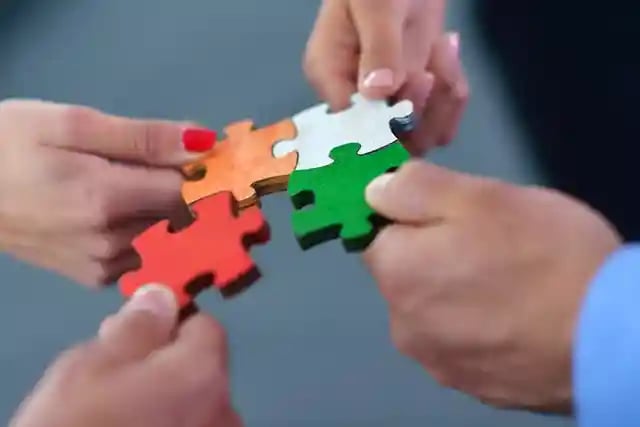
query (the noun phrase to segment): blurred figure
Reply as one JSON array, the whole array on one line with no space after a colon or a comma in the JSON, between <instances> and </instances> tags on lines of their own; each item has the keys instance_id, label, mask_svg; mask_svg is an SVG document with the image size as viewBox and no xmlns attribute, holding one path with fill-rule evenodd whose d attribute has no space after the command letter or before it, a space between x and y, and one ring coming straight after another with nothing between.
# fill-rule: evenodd
<instances>
[{"instance_id":1,"label":"blurred figure","mask_svg":"<svg viewBox=\"0 0 640 427\"><path fill-rule=\"evenodd\" d=\"M11 427L63 426L68 427L102 426L135 427L145 426L164 427L240 427L244 424L231 403L228 373L226 336L221 325L208 315L196 314L178 326L178 307L172 293L165 286L150 284L140 289L119 312L105 319L96 337L65 352L49 368L31 395L23 402L10 424Z\"/></svg>"},{"instance_id":2,"label":"blurred figure","mask_svg":"<svg viewBox=\"0 0 640 427\"><path fill-rule=\"evenodd\" d=\"M628 241L640 238L640 202L629 195L629 177L635 169L640 150L635 142L640 130L635 107L640 95L640 65L634 44L640 37L640 28L637 24L640 5L634 2L561 2L539 1L484 0L475 2L478 23L488 40L490 51L504 72L506 82L535 152L552 186L581 198L605 214L617 227Z\"/></svg>"}]
</instances>

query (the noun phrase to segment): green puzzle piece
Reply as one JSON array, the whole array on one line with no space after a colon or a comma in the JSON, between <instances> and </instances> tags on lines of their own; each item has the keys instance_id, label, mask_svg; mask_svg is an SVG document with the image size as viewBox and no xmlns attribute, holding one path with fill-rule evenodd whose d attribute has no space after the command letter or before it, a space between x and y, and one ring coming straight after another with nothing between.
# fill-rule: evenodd
<instances>
[{"instance_id":1,"label":"green puzzle piece","mask_svg":"<svg viewBox=\"0 0 640 427\"><path fill-rule=\"evenodd\" d=\"M411 157L398 140L391 144L362 156L357 154L361 144L350 143L334 148L329 155L334 161L331 165L309 170L295 170L289 178L288 193L296 210L292 216L293 231L302 249L305 250L320 243L340 237L346 250L350 252L363 250L372 241L380 227L388 221L375 213L365 200L365 187L377 176L396 169Z\"/></svg>"}]
</instances>

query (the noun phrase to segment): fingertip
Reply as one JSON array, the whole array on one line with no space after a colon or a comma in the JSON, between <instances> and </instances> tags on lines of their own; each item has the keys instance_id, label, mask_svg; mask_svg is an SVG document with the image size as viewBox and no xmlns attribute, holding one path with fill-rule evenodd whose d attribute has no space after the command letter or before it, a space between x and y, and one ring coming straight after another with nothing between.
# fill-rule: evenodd
<instances>
[{"instance_id":1,"label":"fingertip","mask_svg":"<svg viewBox=\"0 0 640 427\"><path fill-rule=\"evenodd\" d=\"M349 108L351 106L350 93L342 92L337 93L330 98L327 98L326 101L332 113L333 112L339 112Z\"/></svg>"},{"instance_id":2,"label":"fingertip","mask_svg":"<svg viewBox=\"0 0 640 427\"><path fill-rule=\"evenodd\" d=\"M365 190L365 198L367 202L376 210L380 205L384 203L384 199L386 194L388 185L392 181L394 177L394 173L385 173L373 179L367 186Z\"/></svg>"},{"instance_id":3,"label":"fingertip","mask_svg":"<svg viewBox=\"0 0 640 427\"><path fill-rule=\"evenodd\" d=\"M346 109L351 106L351 95L356 91L354 82L338 77L326 77L322 82L314 86L320 98L326 102L331 112L338 112Z\"/></svg>"},{"instance_id":4,"label":"fingertip","mask_svg":"<svg viewBox=\"0 0 640 427\"><path fill-rule=\"evenodd\" d=\"M148 312L156 317L174 321L177 317L179 309L177 301L172 291L164 285L157 283L149 283L139 288L125 304L122 308L119 314L128 314L136 312Z\"/></svg>"}]
</instances>

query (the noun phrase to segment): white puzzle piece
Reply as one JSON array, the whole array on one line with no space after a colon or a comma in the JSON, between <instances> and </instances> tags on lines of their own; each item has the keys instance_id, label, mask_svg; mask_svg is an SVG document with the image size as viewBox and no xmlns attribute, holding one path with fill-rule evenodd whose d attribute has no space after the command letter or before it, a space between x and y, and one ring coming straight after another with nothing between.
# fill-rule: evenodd
<instances>
[{"instance_id":1,"label":"white puzzle piece","mask_svg":"<svg viewBox=\"0 0 640 427\"><path fill-rule=\"evenodd\" d=\"M389 122L395 118L402 118L413 113L413 103L407 99L390 106L383 100L368 100L356 92L351 98L352 104L350 108L339 112L331 113L327 104L320 104L305 110L293 116L292 120L297 130L297 137L292 140L284 140L274 144L273 153L275 157L281 157L293 151L298 151L298 162L295 170L311 169L326 166L334 161L328 156L332 148L357 141L361 146L358 154L362 155L376 150L394 142L397 138L391 130Z\"/></svg>"}]
</instances>

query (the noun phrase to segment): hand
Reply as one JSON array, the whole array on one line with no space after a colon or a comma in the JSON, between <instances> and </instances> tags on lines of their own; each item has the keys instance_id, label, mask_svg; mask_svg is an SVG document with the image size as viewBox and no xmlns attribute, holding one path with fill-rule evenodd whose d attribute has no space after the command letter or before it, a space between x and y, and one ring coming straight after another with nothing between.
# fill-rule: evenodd
<instances>
[{"instance_id":1,"label":"hand","mask_svg":"<svg viewBox=\"0 0 640 427\"><path fill-rule=\"evenodd\" d=\"M156 221L187 210L180 194L182 179L178 166L198 156L200 151L211 147L216 135L212 131L189 129L190 124L151 120L136 120L108 115L90 108L26 100L11 100L0 103L0 224L0 248L19 258L65 275L88 286L114 282L126 270L136 267L139 261L131 246L132 238Z\"/></svg>"},{"instance_id":2,"label":"hand","mask_svg":"<svg viewBox=\"0 0 640 427\"><path fill-rule=\"evenodd\" d=\"M104 321L96 338L65 353L50 367L29 398L24 401L9 427L86 427L183 427L242 427L242 421L230 404L226 343L222 327L211 318L202 314L191 316L176 331L177 305L171 293L163 288L152 285L146 287L129 301L120 312Z\"/></svg>"},{"instance_id":3,"label":"hand","mask_svg":"<svg viewBox=\"0 0 640 427\"><path fill-rule=\"evenodd\" d=\"M351 94L358 91L370 99L410 99L414 104L415 115L418 119L419 128L406 137L407 147L413 154L420 155L432 146L447 144L454 136L469 94L469 88L459 57L459 36L455 34L442 34L446 0L324 0L308 42L304 59L304 70L310 82L321 98L328 102L332 110L338 111L349 107Z\"/></svg>"},{"instance_id":4,"label":"hand","mask_svg":"<svg viewBox=\"0 0 640 427\"><path fill-rule=\"evenodd\" d=\"M608 255L621 244L619 236L604 219L585 205L554 191L532 187L518 187L491 179L470 176L418 161L411 161L399 169L395 175L384 175L371 183L367 190L367 198L373 209L398 222L382 230L365 254L365 260L389 305L392 338L401 352L415 359L442 384L469 393L484 402L503 407L565 412L570 410L572 395L571 377L572 339L578 310L590 279Z\"/></svg>"}]
</instances>

